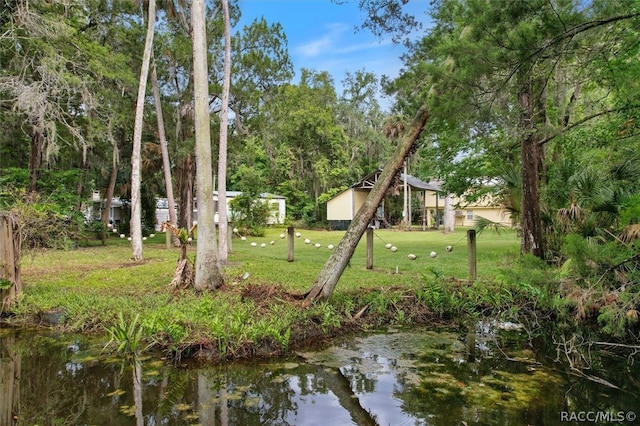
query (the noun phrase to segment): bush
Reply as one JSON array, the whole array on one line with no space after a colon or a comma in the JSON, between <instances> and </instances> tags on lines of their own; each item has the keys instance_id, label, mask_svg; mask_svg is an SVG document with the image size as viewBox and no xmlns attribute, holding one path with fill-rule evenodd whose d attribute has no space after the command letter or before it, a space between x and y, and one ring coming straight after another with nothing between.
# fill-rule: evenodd
<instances>
[{"instance_id":1,"label":"bush","mask_svg":"<svg viewBox=\"0 0 640 426\"><path fill-rule=\"evenodd\" d=\"M26 194L23 190L13 193L13 201L10 205L10 211L18 218L19 230L21 236L22 248L27 249L52 248L64 249L78 241L83 227L84 217L80 214L48 200L42 199L38 193Z\"/></svg>"},{"instance_id":2,"label":"bush","mask_svg":"<svg viewBox=\"0 0 640 426\"><path fill-rule=\"evenodd\" d=\"M230 208L233 212L231 219L235 226L244 231L242 233L253 236L264 236L267 223L270 213L269 202L262 200L247 193L244 193L235 197L229 202Z\"/></svg>"}]
</instances>

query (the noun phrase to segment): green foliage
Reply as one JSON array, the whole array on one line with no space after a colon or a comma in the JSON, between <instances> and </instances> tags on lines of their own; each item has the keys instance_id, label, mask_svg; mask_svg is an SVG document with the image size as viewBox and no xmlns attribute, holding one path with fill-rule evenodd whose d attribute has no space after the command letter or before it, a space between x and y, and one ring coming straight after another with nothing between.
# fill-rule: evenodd
<instances>
[{"instance_id":1,"label":"green foliage","mask_svg":"<svg viewBox=\"0 0 640 426\"><path fill-rule=\"evenodd\" d=\"M95 239L101 239L103 235L107 232L107 228L102 222L98 221L93 221L84 223L83 230L86 235L91 236Z\"/></svg>"},{"instance_id":2,"label":"green foliage","mask_svg":"<svg viewBox=\"0 0 640 426\"><path fill-rule=\"evenodd\" d=\"M561 271L569 283L564 291L565 299L559 303L560 309L566 309L578 321L588 321L595 318L604 333L616 336L623 336L636 325L640 308L640 289L637 285L640 281L640 272L637 249L609 235L609 239L603 238L584 238L575 234L571 234L566 237L563 247L563 253L567 259Z\"/></svg>"},{"instance_id":3,"label":"green foliage","mask_svg":"<svg viewBox=\"0 0 640 426\"><path fill-rule=\"evenodd\" d=\"M82 215L71 210L69 206L64 206L47 199L43 199L36 193L27 194L23 191L17 191L6 197L4 203L17 218L20 236L21 236L22 248L27 249L56 248L61 249L69 248L72 241L77 241L80 237L84 219Z\"/></svg>"},{"instance_id":4,"label":"green foliage","mask_svg":"<svg viewBox=\"0 0 640 426\"><path fill-rule=\"evenodd\" d=\"M139 355L140 345L144 336L144 327L139 322L139 314L136 314L130 321L126 321L122 312L118 312L118 322L105 330L110 339L105 347L111 346L112 344L116 345L116 352L121 355L129 357L135 357Z\"/></svg>"},{"instance_id":5,"label":"green foliage","mask_svg":"<svg viewBox=\"0 0 640 426\"><path fill-rule=\"evenodd\" d=\"M623 227L629 225L636 224L640 224L640 194L634 194L624 201L621 206L620 217L620 226Z\"/></svg>"},{"instance_id":6,"label":"green foliage","mask_svg":"<svg viewBox=\"0 0 640 426\"><path fill-rule=\"evenodd\" d=\"M444 278L441 271L436 268L430 268L430 275L423 275L423 279L424 285L417 292L418 299L425 303L429 308L441 316L450 317L457 317L474 313L474 307L470 301L464 298L462 292L451 282Z\"/></svg>"},{"instance_id":7,"label":"green foliage","mask_svg":"<svg viewBox=\"0 0 640 426\"><path fill-rule=\"evenodd\" d=\"M269 205L269 200L262 200L262 188L264 188L263 177L261 171L248 167L242 164L236 172L236 176L240 181L238 188L242 193L233 198L229 203L229 207L231 211L231 221L244 235L260 236L264 236L264 230L267 225L271 212Z\"/></svg>"},{"instance_id":8,"label":"green foliage","mask_svg":"<svg viewBox=\"0 0 640 426\"><path fill-rule=\"evenodd\" d=\"M231 219L232 223L245 235L258 236L264 236L268 219L271 213L268 200L263 200L259 198L255 198L251 194L243 193L233 198L229 203L230 208L232 212Z\"/></svg>"},{"instance_id":9,"label":"green foliage","mask_svg":"<svg viewBox=\"0 0 640 426\"><path fill-rule=\"evenodd\" d=\"M324 303L320 303L318 308L320 312L321 317L321 321L320 325L322 329L327 334L330 330L340 328L342 321L342 317L336 309L333 304L322 302Z\"/></svg>"},{"instance_id":10,"label":"green foliage","mask_svg":"<svg viewBox=\"0 0 640 426\"><path fill-rule=\"evenodd\" d=\"M9 280L4 278L0 278L0 291L9 289L15 284Z\"/></svg>"}]
</instances>

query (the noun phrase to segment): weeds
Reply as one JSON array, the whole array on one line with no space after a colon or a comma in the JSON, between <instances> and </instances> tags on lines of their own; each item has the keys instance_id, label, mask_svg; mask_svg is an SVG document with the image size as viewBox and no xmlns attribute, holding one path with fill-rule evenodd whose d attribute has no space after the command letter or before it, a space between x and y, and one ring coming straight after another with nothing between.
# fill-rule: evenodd
<instances>
[{"instance_id":1,"label":"weeds","mask_svg":"<svg viewBox=\"0 0 640 426\"><path fill-rule=\"evenodd\" d=\"M141 350L140 346L144 336L144 327L139 322L139 315L137 315L129 322L126 321L122 312L118 313L118 322L112 326L105 329L106 333L110 338L109 342L105 345L105 348L116 344L115 350L119 355L127 357L136 358Z\"/></svg>"}]
</instances>

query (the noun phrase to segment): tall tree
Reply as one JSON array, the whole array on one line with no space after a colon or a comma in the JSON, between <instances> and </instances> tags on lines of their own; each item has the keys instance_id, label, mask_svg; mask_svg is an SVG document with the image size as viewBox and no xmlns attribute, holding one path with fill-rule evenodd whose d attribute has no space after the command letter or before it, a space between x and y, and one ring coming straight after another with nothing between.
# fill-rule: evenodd
<instances>
[{"instance_id":1,"label":"tall tree","mask_svg":"<svg viewBox=\"0 0 640 426\"><path fill-rule=\"evenodd\" d=\"M193 45L194 103L196 150L196 169L198 220L197 243L197 253L195 269L195 289L199 291L215 289L221 286L224 282L219 261L214 218L211 141L210 127L207 52L205 16L205 0L194 0L191 9L191 14Z\"/></svg>"},{"instance_id":2,"label":"tall tree","mask_svg":"<svg viewBox=\"0 0 640 426\"><path fill-rule=\"evenodd\" d=\"M153 43L156 14L156 7L155 0L148 0L147 23L147 30L145 40L145 47L142 62L136 107L132 156L131 161L132 172L131 173L131 212L130 229L133 252L133 260L138 261L143 260L142 231L142 219L141 196L140 186L141 184L141 146L144 115L144 106L146 94L146 89L149 72Z\"/></svg>"},{"instance_id":3,"label":"tall tree","mask_svg":"<svg viewBox=\"0 0 640 426\"><path fill-rule=\"evenodd\" d=\"M573 127L562 123L588 118L595 104L606 109L606 92L589 101L580 93L581 81L595 82L592 75L580 72L597 56L609 57L615 43L601 42L608 39L602 30L623 20L637 18L637 10L623 10L618 7L598 9L594 4L581 9L569 1L548 2L543 0L526 0L505 4L474 0L461 0L434 3L433 17L435 25L424 37L412 46L412 54L407 57L407 71L394 84L402 102L426 102L432 107L434 136L424 146L423 154L438 160L433 163L437 176L447 179L447 188L458 187L451 192L464 193L471 187L481 187L488 178L499 176L499 172L515 165L520 169L521 209L521 251L540 257L546 256L544 230L544 204L542 197L550 165L546 158L546 142ZM574 84L575 90L558 90L562 80L557 77L568 74L578 76ZM364 3L380 5L381 1L369 0ZM561 114L562 120L551 120Z\"/></svg>"},{"instance_id":4,"label":"tall tree","mask_svg":"<svg viewBox=\"0 0 640 426\"><path fill-rule=\"evenodd\" d=\"M158 137L160 145L162 158L163 170L168 207L169 223L174 226L177 226L177 217L176 213L171 170L171 165L169 156L168 143L166 135L162 105L156 70L155 59L152 64L151 75L151 80L156 112ZM174 237L174 245L179 245L179 241Z\"/></svg>"},{"instance_id":5,"label":"tall tree","mask_svg":"<svg viewBox=\"0 0 640 426\"><path fill-rule=\"evenodd\" d=\"M230 21L228 0L221 0L222 5L224 28L224 65L221 102L219 144L218 161L218 194L219 242L219 254L221 263L226 263L228 258L228 225L226 181L227 179L227 141L229 109L230 78L231 70L231 42Z\"/></svg>"}]
</instances>

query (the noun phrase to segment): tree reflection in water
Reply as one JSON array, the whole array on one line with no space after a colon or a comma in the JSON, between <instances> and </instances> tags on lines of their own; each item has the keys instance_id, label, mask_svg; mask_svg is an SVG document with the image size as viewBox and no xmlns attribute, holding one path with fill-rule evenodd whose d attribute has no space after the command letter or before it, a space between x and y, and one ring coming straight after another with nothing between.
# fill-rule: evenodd
<instances>
[{"instance_id":1,"label":"tree reflection in water","mask_svg":"<svg viewBox=\"0 0 640 426\"><path fill-rule=\"evenodd\" d=\"M0 424L17 424L202 425L297 425L314 424L367 425L399 423L445 425L464 422L478 424L559 424L560 412L570 409L587 411L603 406L622 411L635 410L640 399L640 385L633 378L638 377L640 363L622 365L627 359L590 348L590 374L618 386L619 390L573 375L566 360L558 359L553 332L543 333L529 345L531 336L516 330L504 330L482 323L467 330L391 332L359 337L319 352L302 353L294 359L271 362L261 361L211 366L168 365L160 359L149 357L122 364L122 360L100 352L104 343L71 336L47 335L22 332L18 334L0 329Z\"/></svg>"}]
</instances>

